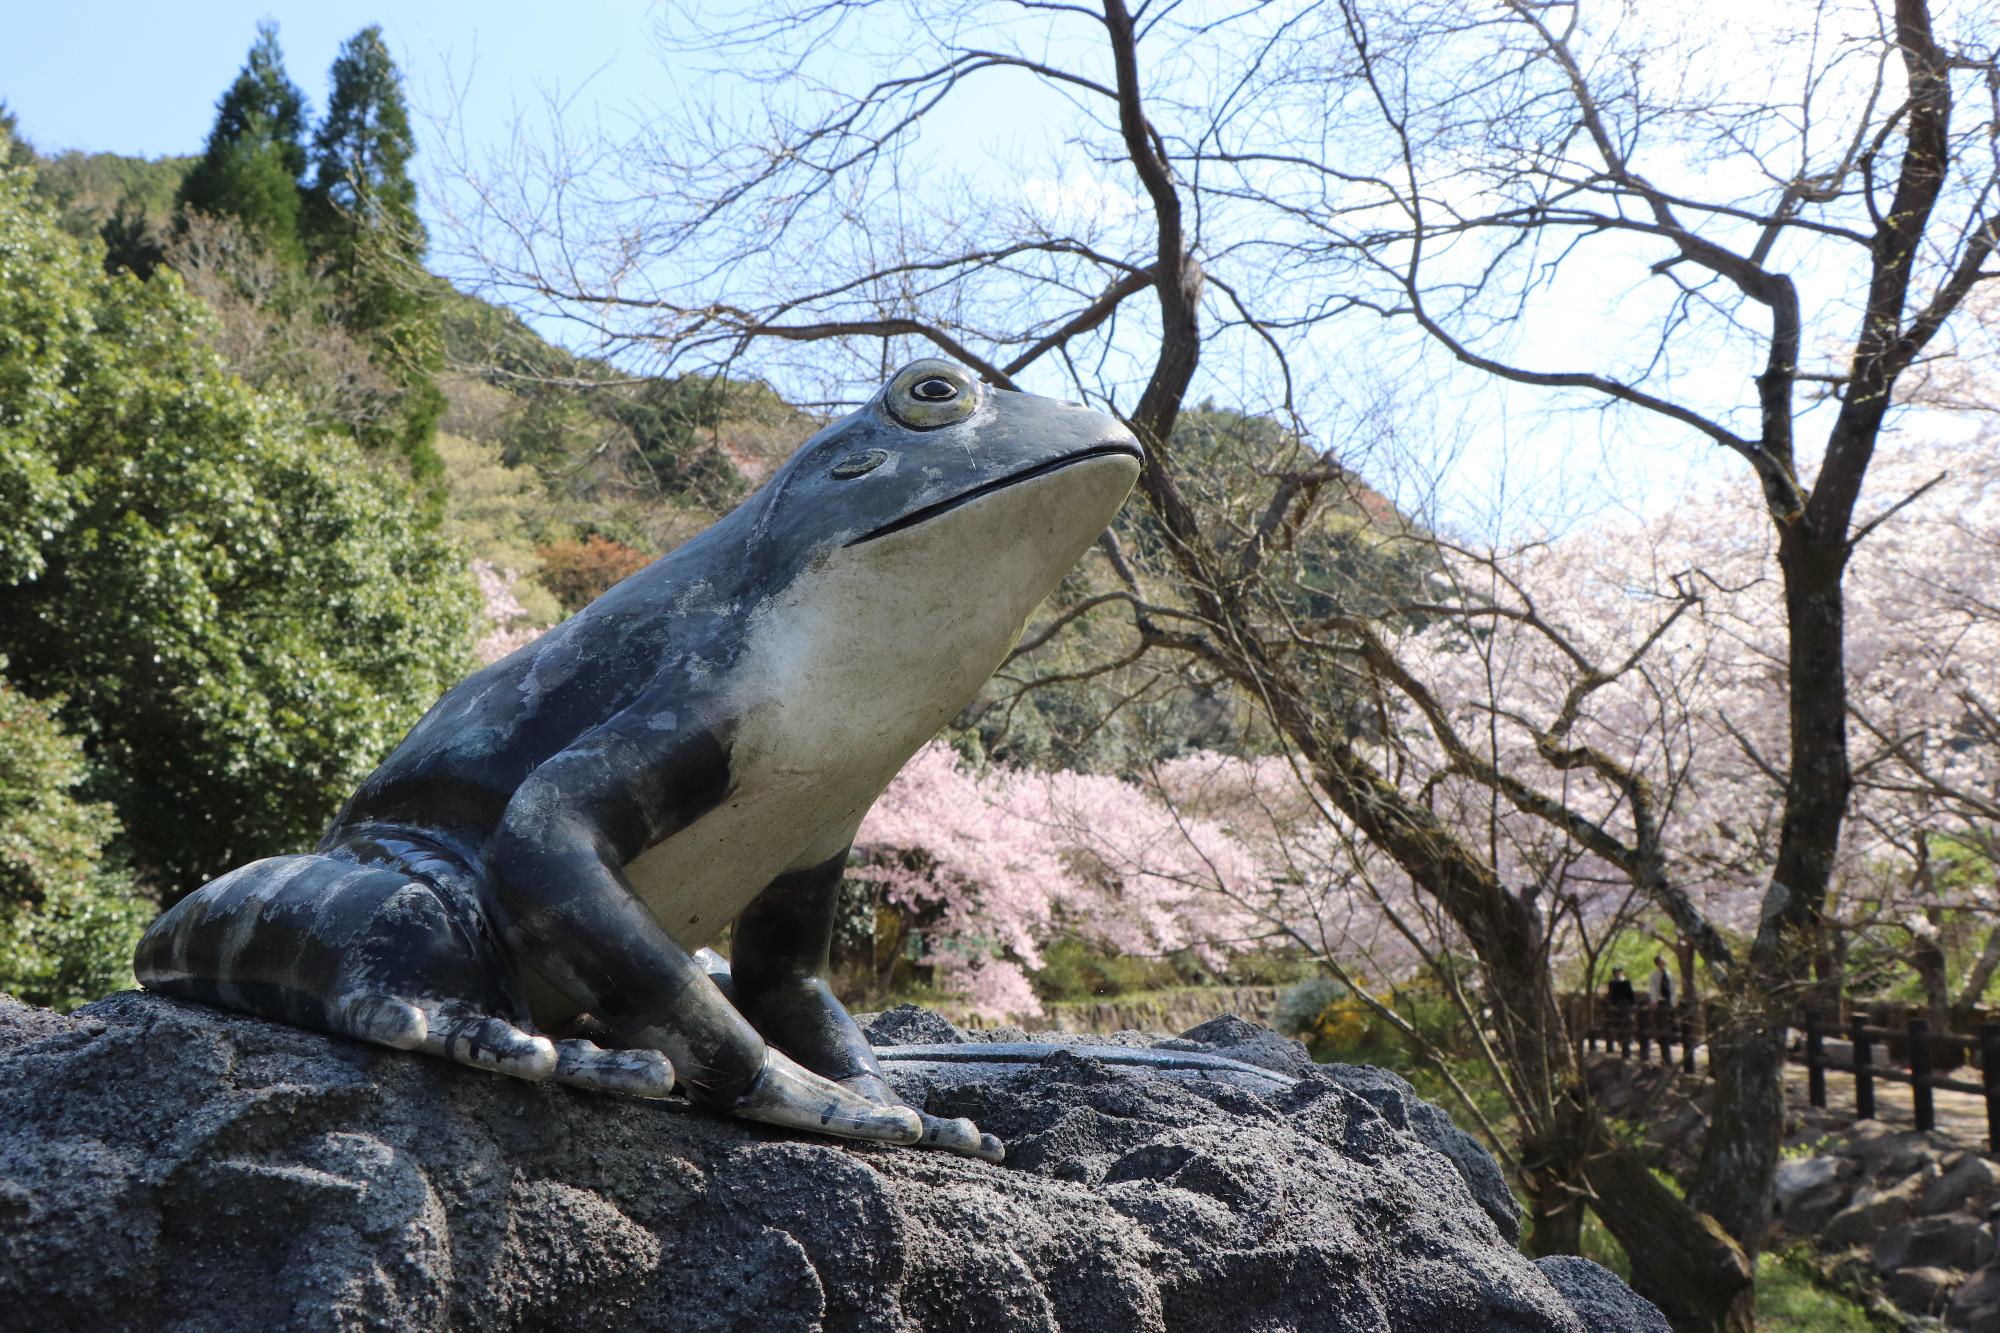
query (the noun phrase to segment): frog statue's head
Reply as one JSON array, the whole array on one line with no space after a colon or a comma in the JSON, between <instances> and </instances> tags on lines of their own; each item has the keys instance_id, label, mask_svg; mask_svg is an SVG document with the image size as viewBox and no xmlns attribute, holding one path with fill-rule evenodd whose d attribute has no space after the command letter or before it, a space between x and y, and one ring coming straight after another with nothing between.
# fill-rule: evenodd
<instances>
[{"instance_id":1,"label":"frog statue's head","mask_svg":"<svg viewBox=\"0 0 2000 1333\"><path fill-rule=\"evenodd\" d=\"M867 404L810 438L747 508L754 512L750 549L797 561L795 569L873 586L886 628L898 606L937 629L942 604L980 610L987 623L1012 622L1009 638L1110 522L1139 475L1143 454L1133 434L1111 416L1072 403L989 387L952 362L927 357L903 367Z\"/></svg>"}]
</instances>

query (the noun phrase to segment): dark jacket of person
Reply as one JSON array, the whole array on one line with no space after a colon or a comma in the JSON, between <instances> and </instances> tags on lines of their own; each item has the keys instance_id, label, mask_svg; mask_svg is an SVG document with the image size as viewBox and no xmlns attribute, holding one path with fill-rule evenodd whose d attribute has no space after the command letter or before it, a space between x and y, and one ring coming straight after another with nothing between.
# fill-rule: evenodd
<instances>
[{"instance_id":1,"label":"dark jacket of person","mask_svg":"<svg viewBox=\"0 0 2000 1333\"><path fill-rule=\"evenodd\" d=\"M1636 994L1632 983L1629 978L1615 977L1609 981L1608 1002L1613 1007L1631 1007L1636 1005Z\"/></svg>"}]
</instances>

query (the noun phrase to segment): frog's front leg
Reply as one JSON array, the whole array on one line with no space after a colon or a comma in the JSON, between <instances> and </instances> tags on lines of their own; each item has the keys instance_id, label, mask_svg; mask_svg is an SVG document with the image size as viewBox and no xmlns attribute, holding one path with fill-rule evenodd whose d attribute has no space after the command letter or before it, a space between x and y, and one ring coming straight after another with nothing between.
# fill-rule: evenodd
<instances>
[{"instance_id":1,"label":"frog's front leg","mask_svg":"<svg viewBox=\"0 0 2000 1333\"><path fill-rule=\"evenodd\" d=\"M818 865L780 875L740 914L731 939L731 978L739 1010L768 1041L812 1070L883 1105L902 1105L886 1082L867 1039L828 985L830 951L846 849ZM969 1119L934 1117L922 1112L924 1144L999 1163L1005 1149L996 1136L982 1133Z\"/></svg>"},{"instance_id":2,"label":"frog's front leg","mask_svg":"<svg viewBox=\"0 0 2000 1333\"><path fill-rule=\"evenodd\" d=\"M649 844L692 822L727 790L726 747L714 733L663 731L639 718L628 726L615 719L538 767L516 792L486 852L510 946L528 963L629 1045L663 1052L674 1065L677 1082L696 1100L747 1119L841 1136L905 1144L921 1139L924 1125L914 1110L882 1103L813 1073L770 1047L632 893L620 869Z\"/></svg>"}]
</instances>

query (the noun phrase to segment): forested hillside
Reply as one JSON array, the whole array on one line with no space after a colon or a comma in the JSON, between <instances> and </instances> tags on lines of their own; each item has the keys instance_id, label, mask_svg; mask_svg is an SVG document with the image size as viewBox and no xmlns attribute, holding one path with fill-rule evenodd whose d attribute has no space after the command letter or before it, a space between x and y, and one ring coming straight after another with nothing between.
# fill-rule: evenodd
<instances>
[{"instance_id":1,"label":"forested hillside","mask_svg":"<svg viewBox=\"0 0 2000 1333\"><path fill-rule=\"evenodd\" d=\"M65 1007L129 983L130 944L154 911L230 865L310 843L340 801L441 691L477 664L482 634L531 635L713 519L812 427L760 386L638 379L554 348L513 317L431 278L408 163L413 150L399 77L376 28L350 39L332 70L333 97L315 125L268 25L220 101L201 154L149 160L78 151L42 156L0 105L0 559L0 990ZM498 586L513 623L496 626L480 587Z\"/></svg>"}]
</instances>

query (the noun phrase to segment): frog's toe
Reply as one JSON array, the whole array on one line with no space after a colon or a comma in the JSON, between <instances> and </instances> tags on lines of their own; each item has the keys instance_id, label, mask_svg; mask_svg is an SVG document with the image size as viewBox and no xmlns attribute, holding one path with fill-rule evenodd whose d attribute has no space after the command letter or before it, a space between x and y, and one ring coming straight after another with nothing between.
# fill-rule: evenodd
<instances>
[{"instance_id":1,"label":"frog's toe","mask_svg":"<svg viewBox=\"0 0 2000 1333\"><path fill-rule=\"evenodd\" d=\"M904 1105L879 1103L810 1071L774 1049L768 1049L760 1076L747 1094L728 1109L735 1115L764 1123L851 1138L901 1145L916 1144L923 1136L920 1113Z\"/></svg>"},{"instance_id":2,"label":"frog's toe","mask_svg":"<svg viewBox=\"0 0 2000 1333\"><path fill-rule=\"evenodd\" d=\"M385 995L366 994L346 997L334 1005L329 1012L329 1024L334 1030L356 1038L400 1050L418 1050L424 1047L429 1035L429 1022L422 1009L413 1003Z\"/></svg>"},{"instance_id":3,"label":"frog's toe","mask_svg":"<svg viewBox=\"0 0 2000 1333\"><path fill-rule=\"evenodd\" d=\"M644 1049L603 1049L590 1040L578 1038L556 1042L557 1062L552 1081L582 1089L646 1098L665 1098L674 1086L674 1071L671 1063L662 1052Z\"/></svg>"},{"instance_id":4,"label":"frog's toe","mask_svg":"<svg viewBox=\"0 0 2000 1333\"><path fill-rule=\"evenodd\" d=\"M501 1018L481 1015L460 1016L439 1008L427 1011L429 1034L420 1048L468 1066L531 1080L547 1080L556 1070L559 1059L554 1045L548 1038L528 1032Z\"/></svg>"},{"instance_id":5,"label":"frog's toe","mask_svg":"<svg viewBox=\"0 0 2000 1333\"><path fill-rule=\"evenodd\" d=\"M944 1150L994 1163L1004 1160L1005 1152L1003 1143L994 1135L981 1132L971 1120L964 1118L942 1118L920 1113L925 1131L918 1146Z\"/></svg>"}]
</instances>

